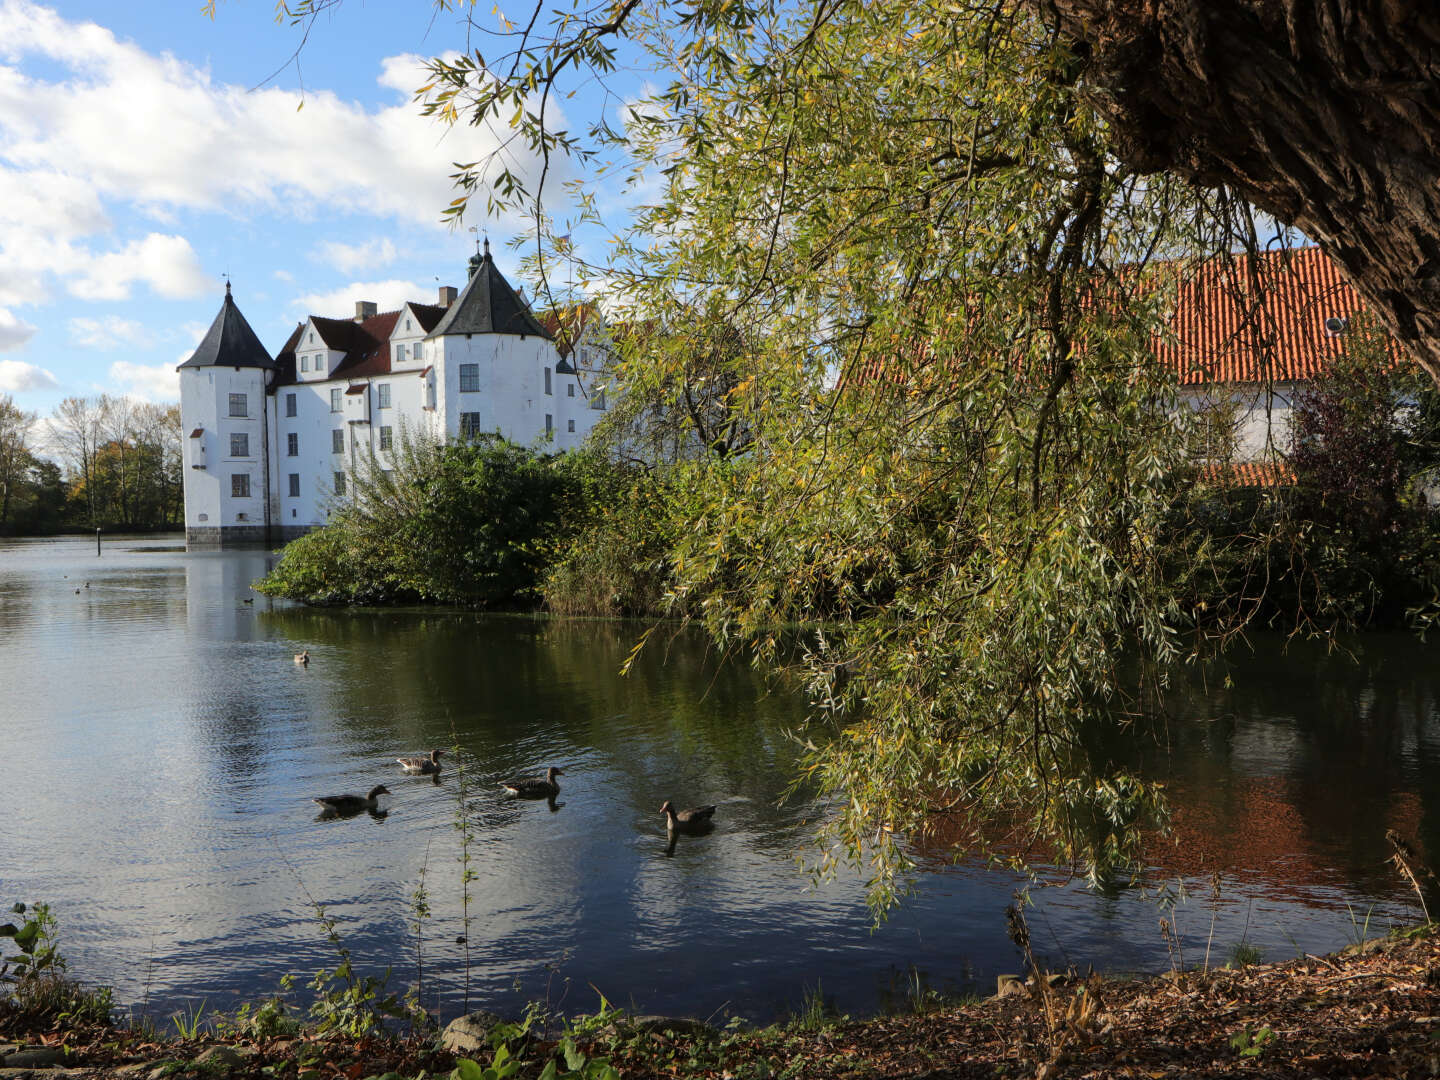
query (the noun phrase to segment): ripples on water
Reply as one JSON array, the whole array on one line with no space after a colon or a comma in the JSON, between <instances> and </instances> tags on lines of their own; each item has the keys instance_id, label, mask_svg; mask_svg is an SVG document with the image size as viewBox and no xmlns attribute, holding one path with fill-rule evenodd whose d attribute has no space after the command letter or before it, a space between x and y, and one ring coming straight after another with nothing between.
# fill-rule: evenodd
<instances>
[{"instance_id":1,"label":"ripples on water","mask_svg":"<svg viewBox=\"0 0 1440 1080\"><path fill-rule=\"evenodd\" d=\"M618 1004L656 1011L775 1018L820 983L835 1007L855 1013L902 1005L913 970L935 990L988 990L996 973L1020 969L1002 919L1016 879L964 866L925 874L913 899L877 933L871 931L860 882L849 877L814 890L796 864L817 806L775 803L793 774L788 730L803 716L799 701L766 691L743 665L717 666L701 640L686 635L649 649L628 679L615 675L639 629L451 613L311 611L260 598L247 589L273 558L263 552L186 554L170 540L110 541L98 559L90 541L0 542L0 737L6 746L0 900L51 901L73 974L115 985L118 1000L158 1017L201 997L222 1011L275 990L281 976L335 965L309 901L323 904L364 970L393 966L397 990L415 979L410 900L423 871L433 913L423 932L426 1003L452 1015L463 1001L457 774L449 757L440 782L402 775L393 757L460 743L469 778L464 810L472 828L470 1002L509 1012L538 996L579 1012L598 1004L592 985ZM1338 947L1369 914L1372 934L1417 911L1383 867L1387 826L1435 847L1438 651L1401 638L1371 638L1359 665L1270 644L1235 663L1236 690L1178 692L1169 751L1124 749L1153 774L1167 775L1177 807L1176 844L1158 847L1156 879L1188 883L1192 895L1174 911L1190 962L1200 960L1215 910L1214 962L1244 936L1274 958ZM1155 905L1130 891L1099 898L1072 887L1040 890L1031 932L1052 963L1156 971L1169 965ZM391 789L387 816L318 822L311 796L364 791L380 781ZM715 833L682 841L667 859L660 802L719 803ZM557 764L565 768L558 808L503 799L497 780ZM1209 899L1208 876L1223 873L1219 901ZM314 658L308 670L291 662L302 647Z\"/></svg>"}]
</instances>

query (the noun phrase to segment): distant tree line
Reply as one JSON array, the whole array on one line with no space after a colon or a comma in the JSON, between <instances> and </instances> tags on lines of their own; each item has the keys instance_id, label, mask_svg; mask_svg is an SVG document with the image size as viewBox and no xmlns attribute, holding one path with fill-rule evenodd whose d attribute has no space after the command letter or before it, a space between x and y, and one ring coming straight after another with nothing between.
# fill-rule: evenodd
<instances>
[{"instance_id":1,"label":"distant tree line","mask_svg":"<svg viewBox=\"0 0 1440 1080\"><path fill-rule=\"evenodd\" d=\"M70 397L61 402L47 419L19 408L9 395L0 395L0 535L43 535L81 529L153 531L180 527L183 520L183 484L179 406L141 403L127 398L103 394L96 397Z\"/></svg>"}]
</instances>

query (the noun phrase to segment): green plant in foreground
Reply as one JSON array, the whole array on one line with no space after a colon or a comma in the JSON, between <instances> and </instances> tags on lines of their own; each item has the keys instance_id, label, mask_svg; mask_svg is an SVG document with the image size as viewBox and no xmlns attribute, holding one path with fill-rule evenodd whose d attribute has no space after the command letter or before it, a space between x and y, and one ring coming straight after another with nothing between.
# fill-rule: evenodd
<instances>
[{"instance_id":1,"label":"green plant in foreground","mask_svg":"<svg viewBox=\"0 0 1440 1080\"><path fill-rule=\"evenodd\" d=\"M1363 945L1369 937L1369 929L1374 907L1373 903L1367 910L1363 923L1357 920L1353 906L1346 900L1346 905L1350 921L1350 928L1349 935L1351 944L1355 946Z\"/></svg>"},{"instance_id":2,"label":"green plant in foreground","mask_svg":"<svg viewBox=\"0 0 1440 1080\"><path fill-rule=\"evenodd\" d=\"M1231 967L1244 968L1261 962L1265 951L1261 948L1247 941L1242 940L1231 947L1228 954L1228 960Z\"/></svg>"},{"instance_id":3,"label":"green plant in foreground","mask_svg":"<svg viewBox=\"0 0 1440 1080\"><path fill-rule=\"evenodd\" d=\"M1267 1024L1254 1029L1248 1024L1230 1038L1230 1046L1238 1052L1239 1056L1249 1058L1259 1057L1267 1046L1278 1037Z\"/></svg>"},{"instance_id":4,"label":"green plant in foreground","mask_svg":"<svg viewBox=\"0 0 1440 1080\"><path fill-rule=\"evenodd\" d=\"M297 1034L300 1027L299 1022L287 1014L285 1002L276 994L253 1006L249 1002L242 1004L232 1020L220 1022L217 1026L223 1031L261 1040ZM281 992L288 993L293 987L294 979L293 975L284 975L280 981Z\"/></svg>"},{"instance_id":5,"label":"green plant in foreground","mask_svg":"<svg viewBox=\"0 0 1440 1080\"><path fill-rule=\"evenodd\" d=\"M791 1026L801 1031L821 1031L833 1022L833 1017L825 1002L822 983L818 978L813 989L805 988L802 994L802 1002L800 1010L794 1015Z\"/></svg>"},{"instance_id":6,"label":"green plant in foreground","mask_svg":"<svg viewBox=\"0 0 1440 1080\"><path fill-rule=\"evenodd\" d=\"M108 1023L113 1009L112 995L108 987L88 989L65 976L66 962L56 943L56 921L47 904L37 903L30 908L17 902L10 911L25 918L19 927L12 923L0 924L0 938L11 938L20 952L0 959L0 981L11 984L10 1001L17 1009L32 1016L66 1020L73 1024Z\"/></svg>"},{"instance_id":7,"label":"green plant in foreground","mask_svg":"<svg viewBox=\"0 0 1440 1080\"><path fill-rule=\"evenodd\" d=\"M203 1019L208 999L203 999L197 1008L192 1005L187 1007L185 1012L172 1015L172 1021L182 1039L193 1041L201 1036L203 1029Z\"/></svg>"},{"instance_id":8,"label":"green plant in foreground","mask_svg":"<svg viewBox=\"0 0 1440 1080\"><path fill-rule=\"evenodd\" d=\"M493 1057L487 1066L470 1059L461 1059L450 1075L452 1080L507 1080L530 1068L531 1063L522 1057L523 1049L530 1040L531 1030L541 1015L541 1006L532 1005L521 1022L497 1025L489 1034ZM588 1056L577 1047L573 1029L566 1031L555 1046L554 1054L539 1073L537 1080L619 1080L619 1074L606 1058ZM602 1009L598 1016L583 1018L576 1022L588 1031L612 1014L602 994Z\"/></svg>"},{"instance_id":9,"label":"green plant in foreground","mask_svg":"<svg viewBox=\"0 0 1440 1080\"><path fill-rule=\"evenodd\" d=\"M26 916L21 926L17 927L11 922L0 926L0 937L9 937L20 951L18 955L4 957L0 964L0 976L18 982L48 970L63 972L67 964L55 945L56 921L46 903L36 903L31 910L23 903L17 903L11 908L12 913ZM7 973L13 967L17 973L12 976Z\"/></svg>"}]
</instances>

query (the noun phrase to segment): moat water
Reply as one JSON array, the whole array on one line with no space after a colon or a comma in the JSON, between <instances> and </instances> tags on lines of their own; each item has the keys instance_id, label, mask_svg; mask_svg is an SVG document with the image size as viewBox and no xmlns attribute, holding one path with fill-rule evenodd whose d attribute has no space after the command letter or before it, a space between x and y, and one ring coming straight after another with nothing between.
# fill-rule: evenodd
<instances>
[{"instance_id":1,"label":"moat water","mask_svg":"<svg viewBox=\"0 0 1440 1080\"><path fill-rule=\"evenodd\" d=\"M92 540L0 541L0 903L49 901L72 976L113 986L118 1003L161 1022L181 1008L227 1011L337 962L314 911L323 904L363 974L389 969L397 991L417 982L413 896L423 881L432 914L420 928L424 1004L452 1016L468 1003L507 1014L538 997L576 1013L610 1002L647 1011L765 1021L785 1015L818 987L830 1006L855 1015L905 1007L914 985L951 993L992 990L996 973L1021 970L1002 914L1020 880L1006 872L938 864L919 875L914 896L875 930L859 876L814 884L805 871L806 839L823 806L780 798L792 778L802 701L767 687L745 664L719 663L700 636L670 634L648 647L627 678L617 673L643 626L437 612L310 610L260 597L248 588L274 560L267 552L188 553L167 538ZM1115 971L1163 971L1173 960L1157 927L1162 914L1179 928L1184 963L1220 962L1243 940L1273 959L1332 949L1420 916L1417 902L1387 866L1387 828L1440 853L1440 646L1378 634L1353 641L1354 657L1265 638L1176 694L1167 747L1137 753L1148 773L1166 778L1175 808L1175 843L1157 845L1151 884L1179 897L1172 910L1137 888L1099 897L1074 884L1033 889L1032 937L1050 962ZM667 851L660 802L717 803L716 830ZM387 784L386 816L320 821L311 796L365 790ZM553 764L565 768L557 805L506 800L496 781ZM459 745L468 773L463 801L453 763L438 781L401 775L395 756ZM460 807L470 827L469 926L463 925Z\"/></svg>"}]
</instances>

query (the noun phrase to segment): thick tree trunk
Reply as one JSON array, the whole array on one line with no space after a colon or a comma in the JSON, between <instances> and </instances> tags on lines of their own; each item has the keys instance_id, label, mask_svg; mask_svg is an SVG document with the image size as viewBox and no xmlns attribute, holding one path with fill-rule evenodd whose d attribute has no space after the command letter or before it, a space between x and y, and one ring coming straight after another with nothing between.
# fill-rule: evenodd
<instances>
[{"instance_id":1,"label":"thick tree trunk","mask_svg":"<svg viewBox=\"0 0 1440 1080\"><path fill-rule=\"evenodd\" d=\"M1206 185L1225 185L1321 244L1389 328L1440 386L1440 4L1433 0L1030 0L1086 60L1086 80L1102 92L1115 129L1117 154L1142 171L1174 170Z\"/></svg>"}]
</instances>

